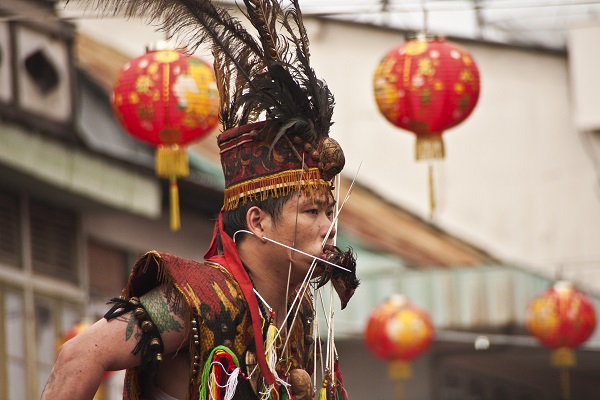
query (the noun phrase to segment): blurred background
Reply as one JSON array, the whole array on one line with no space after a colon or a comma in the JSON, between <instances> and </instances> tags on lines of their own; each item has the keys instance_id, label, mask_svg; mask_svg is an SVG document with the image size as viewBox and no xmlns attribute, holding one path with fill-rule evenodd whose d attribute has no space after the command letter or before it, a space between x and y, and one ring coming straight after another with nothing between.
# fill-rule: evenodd
<instances>
[{"instance_id":1,"label":"blurred background","mask_svg":"<svg viewBox=\"0 0 600 400\"><path fill-rule=\"evenodd\" d=\"M346 309L336 311L336 342L347 390L351 399L475 400L596 399L600 390L600 334L591 328L585 338L560 345L542 343L531 327L531 302L559 282L566 281L597 310L600 293L600 111L600 2L556 0L301 1L311 45L311 62L318 76L326 81L337 99L331 136L340 142L348 160L340 184L342 199L355 179L352 192L340 215L338 244L356 249L361 286ZM107 299L119 295L135 259L152 248L201 261L210 241L214 219L222 204L223 181L216 142L218 127L187 147L190 175L178 179L181 228L175 232L169 229L169 182L154 173L154 147L131 136L119 123L111 107L111 93L123 66L166 37L144 21L100 12L77 1L2 0L0 8L0 400L38 399L47 379L60 343L105 313ZM468 54L477 65L480 83L477 105L461 123L444 131L445 158L427 161L415 161L416 135L389 122L379 108L374 95L374 74L387 53L402 46L417 33L439 35ZM415 355L399 360L376 356L364 335L369 319L382 303L394 295L401 295L430 320L431 341L396 344L416 348ZM594 309L564 326L552 319L546 328L559 337L579 330L577 323L596 318ZM108 374L100 399L120 398L121 373ZM551 357L557 347L570 347L574 362L557 362ZM393 372L397 361L410 362L410 374ZM211 63L210 51L200 48L195 55ZM574 310L559 309L557 319Z\"/></svg>"}]
</instances>

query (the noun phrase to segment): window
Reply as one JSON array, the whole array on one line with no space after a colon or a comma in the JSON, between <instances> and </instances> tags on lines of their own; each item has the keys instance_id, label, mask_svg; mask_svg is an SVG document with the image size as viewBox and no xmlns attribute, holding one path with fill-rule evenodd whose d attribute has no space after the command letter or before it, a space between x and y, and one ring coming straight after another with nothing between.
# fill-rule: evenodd
<instances>
[{"instance_id":1,"label":"window","mask_svg":"<svg viewBox=\"0 0 600 400\"><path fill-rule=\"evenodd\" d=\"M55 307L52 300L38 296L35 301L35 327L37 351L38 375L38 388L43 388L49 376L56 354L56 347L57 343L56 330L54 324L56 317Z\"/></svg>"},{"instance_id":2,"label":"window","mask_svg":"<svg viewBox=\"0 0 600 400\"><path fill-rule=\"evenodd\" d=\"M30 205L30 217L32 264L33 271L75 283L79 282L79 276L76 266L76 244L77 218L75 214L70 212L32 201Z\"/></svg>"},{"instance_id":3,"label":"window","mask_svg":"<svg viewBox=\"0 0 600 400\"><path fill-rule=\"evenodd\" d=\"M3 308L5 330L3 352L6 358L6 364L5 362L7 384L4 389L0 387L0 396L8 395L8 399L26 399L26 364L25 341L24 301L22 292L15 290L7 290L3 292L0 285L0 297Z\"/></svg>"},{"instance_id":4,"label":"window","mask_svg":"<svg viewBox=\"0 0 600 400\"><path fill-rule=\"evenodd\" d=\"M39 398L55 360L58 341L67 330L80 320L82 312L83 289L78 285L80 273L78 269L77 254L78 217L75 213L18 195L0 187L0 268L4 272L0 287L0 399L15 400ZM40 275L56 278L54 282L41 279ZM36 289L40 282L44 283L40 289Z\"/></svg>"},{"instance_id":5,"label":"window","mask_svg":"<svg viewBox=\"0 0 600 400\"><path fill-rule=\"evenodd\" d=\"M52 61L48 56L44 50L37 50L25 58L24 65L29 76L35 84L35 86L43 95L47 95L58 86L60 80L57 69Z\"/></svg>"},{"instance_id":6,"label":"window","mask_svg":"<svg viewBox=\"0 0 600 400\"><path fill-rule=\"evenodd\" d=\"M19 209L18 196L8 193L0 192L0 263L5 263L11 266L20 266L21 240L20 232Z\"/></svg>"},{"instance_id":7,"label":"window","mask_svg":"<svg viewBox=\"0 0 600 400\"><path fill-rule=\"evenodd\" d=\"M105 303L108 298L119 296L127 281L129 271L127 252L93 240L89 240L87 248L88 261L89 271L90 293L93 298Z\"/></svg>"},{"instance_id":8,"label":"window","mask_svg":"<svg viewBox=\"0 0 600 400\"><path fill-rule=\"evenodd\" d=\"M80 314L76 306L58 299L44 296L36 296L35 301L35 332L37 351L37 379L38 389L37 398L39 398L53 366L58 349L58 347L63 340L66 333L76 324L80 321Z\"/></svg>"}]
</instances>

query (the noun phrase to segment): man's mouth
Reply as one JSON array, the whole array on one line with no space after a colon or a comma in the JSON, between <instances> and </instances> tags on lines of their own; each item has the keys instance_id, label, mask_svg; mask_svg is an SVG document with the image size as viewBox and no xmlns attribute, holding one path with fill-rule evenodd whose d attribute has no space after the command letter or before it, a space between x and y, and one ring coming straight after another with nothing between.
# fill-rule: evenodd
<instances>
[{"instance_id":1,"label":"man's mouth","mask_svg":"<svg viewBox=\"0 0 600 400\"><path fill-rule=\"evenodd\" d=\"M334 249L334 246L330 244L325 244L323 247L322 252L319 258L323 259L324 260L328 260L329 255L331 254Z\"/></svg>"}]
</instances>

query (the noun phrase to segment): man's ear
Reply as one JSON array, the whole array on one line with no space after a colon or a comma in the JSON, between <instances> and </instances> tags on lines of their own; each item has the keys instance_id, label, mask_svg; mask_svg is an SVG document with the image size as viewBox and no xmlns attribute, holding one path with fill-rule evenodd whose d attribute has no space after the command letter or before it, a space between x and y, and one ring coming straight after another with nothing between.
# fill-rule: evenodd
<instances>
[{"instance_id":1,"label":"man's ear","mask_svg":"<svg viewBox=\"0 0 600 400\"><path fill-rule=\"evenodd\" d=\"M264 239L265 225L270 222L266 219L270 216L258 207L254 206L249 208L246 214L246 223L249 231L253 233L255 237L259 239L263 242L267 241Z\"/></svg>"}]
</instances>

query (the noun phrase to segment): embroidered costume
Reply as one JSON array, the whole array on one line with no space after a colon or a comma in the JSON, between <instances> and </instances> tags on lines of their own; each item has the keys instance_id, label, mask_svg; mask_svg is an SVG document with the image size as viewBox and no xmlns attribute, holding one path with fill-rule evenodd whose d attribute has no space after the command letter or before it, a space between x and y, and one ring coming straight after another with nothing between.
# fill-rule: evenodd
<instances>
[{"instance_id":1,"label":"embroidered costume","mask_svg":"<svg viewBox=\"0 0 600 400\"><path fill-rule=\"evenodd\" d=\"M257 399L260 370L256 369L256 350L253 338L262 337L268 326L268 316L261 318L262 330L254 336L250 313L240 286L226 268L211 261L203 263L183 259L171 254L153 251L147 253L138 260L131 274L123 297L130 300L115 300L118 304L105 315L109 320L119 315L115 311L124 309L133 299L134 312L138 305L136 299L158 285L164 285L177 300L183 302L189 312L191 337L189 345L190 363L189 392L188 399L224 399L228 381L234 370L239 369L236 373L235 392L233 399ZM291 369L300 368L312 372L312 333L313 311L310 299L305 296L297 321L290 330L290 342L294 343L286 358L286 366ZM151 375L156 357L162 358L158 348L152 349L152 333L144 332L149 337L141 351L152 353L141 368L127 370L124 399L131 400L143 399L141 384L142 374ZM218 380L220 395L211 397L200 396L201 389L210 390L202 382L215 368L210 364L216 359L228 373L222 374ZM237 359L235 367L230 359Z\"/></svg>"}]
</instances>

